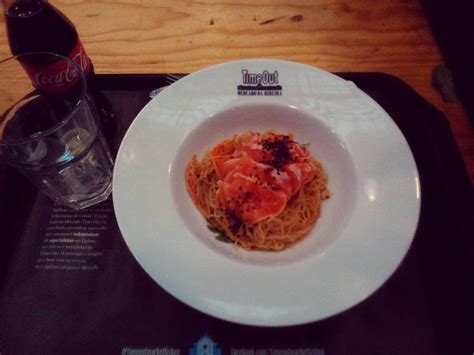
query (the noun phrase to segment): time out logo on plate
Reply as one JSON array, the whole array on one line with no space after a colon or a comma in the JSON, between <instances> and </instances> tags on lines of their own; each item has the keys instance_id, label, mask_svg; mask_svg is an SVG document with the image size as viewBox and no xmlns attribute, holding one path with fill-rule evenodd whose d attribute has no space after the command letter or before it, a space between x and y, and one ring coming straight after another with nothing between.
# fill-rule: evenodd
<instances>
[{"instance_id":1,"label":"time out logo on plate","mask_svg":"<svg viewBox=\"0 0 474 355\"><path fill-rule=\"evenodd\" d=\"M241 70L242 78L242 84L237 86L237 94L240 96L282 96L282 87L279 83L279 74L277 70L272 71L266 70L260 73L253 73L246 69Z\"/></svg>"}]
</instances>

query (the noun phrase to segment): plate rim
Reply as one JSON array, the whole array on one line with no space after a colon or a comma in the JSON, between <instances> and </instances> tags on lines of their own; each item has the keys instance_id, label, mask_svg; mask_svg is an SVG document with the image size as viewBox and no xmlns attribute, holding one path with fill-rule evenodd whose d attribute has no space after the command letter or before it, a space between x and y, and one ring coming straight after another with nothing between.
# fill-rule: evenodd
<instances>
[{"instance_id":1,"label":"plate rim","mask_svg":"<svg viewBox=\"0 0 474 355\"><path fill-rule=\"evenodd\" d=\"M402 139L408 150L414 170L414 176L417 186L417 201L415 221L411 232L407 246L401 254L400 259L395 267L382 282L364 297L358 299L349 306L320 318L315 319L311 319L312 317L298 321L280 322L274 323L266 321L260 322L250 321L244 317L233 318L224 316L220 312L215 312L211 309L204 310L182 295L176 294L156 280L154 276L147 270L143 267L142 263L134 252L124 232L123 220L119 211L120 208L116 208L117 223L127 246L136 260L154 281L179 300L195 309L219 318L242 324L264 326L285 326L309 323L317 320L321 320L338 314L362 302L383 286L398 268L405 258L412 243L418 226L421 207L421 190L419 187L419 175L413 153L403 133L387 112L374 100L360 89L357 89L364 95L366 99L380 111L385 114L386 118L392 121L393 125ZM184 77L177 82L183 80L192 81L195 77L217 69L218 68L252 62L267 63L281 63L300 66L304 70L315 70L320 73L328 74L332 77L336 78L341 81L345 81L344 79L318 68L310 66L305 64L281 60L259 58L255 59L241 60L222 63L199 70ZM114 207L116 204L118 191L116 187L117 175L121 165L119 161L124 149L129 135L149 107L156 104L160 99L160 94L144 106L137 115L124 136L117 154L116 164L114 168L113 185L114 183L113 193Z\"/></svg>"}]
</instances>

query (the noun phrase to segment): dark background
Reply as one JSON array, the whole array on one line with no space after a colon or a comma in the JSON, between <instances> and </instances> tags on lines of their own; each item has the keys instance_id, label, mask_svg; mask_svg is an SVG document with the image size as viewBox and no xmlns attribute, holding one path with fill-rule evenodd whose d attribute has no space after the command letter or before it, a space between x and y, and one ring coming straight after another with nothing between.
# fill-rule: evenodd
<instances>
[{"instance_id":1,"label":"dark background","mask_svg":"<svg viewBox=\"0 0 474 355\"><path fill-rule=\"evenodd\" d=\"M457 94L466 110L472 125L474 128L474 1L470 0L421 0L422 5L426 16L432 29L433 34L443 56L446 64L453 76L457 91Z\"/></svg>"}]
</instances>

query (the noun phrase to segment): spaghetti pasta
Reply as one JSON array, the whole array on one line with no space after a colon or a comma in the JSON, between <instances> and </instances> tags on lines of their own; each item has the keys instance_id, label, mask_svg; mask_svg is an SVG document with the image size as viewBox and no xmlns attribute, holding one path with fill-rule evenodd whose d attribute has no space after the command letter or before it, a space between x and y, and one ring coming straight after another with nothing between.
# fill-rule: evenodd
<instances>
[{"instance_id":1,"label":"spaghetti pasta","mask_svg":"<svg viewBox=\"0 0 474 355\"><path fill-rule=\"evenodd\" d=\"M188 192L197 208L207 221L211 229L219 232L233 242L248 250L263 250L274 251L283 250L308 234L320 216L321 203L330 197L326 174L320 163L312 157L304 146L293 140L292 135L284 135L274 131L260 132L246 132L218 144L199 161L195 154L188 164L185 173L185 181Z\"/></svg>"}]
</instances>

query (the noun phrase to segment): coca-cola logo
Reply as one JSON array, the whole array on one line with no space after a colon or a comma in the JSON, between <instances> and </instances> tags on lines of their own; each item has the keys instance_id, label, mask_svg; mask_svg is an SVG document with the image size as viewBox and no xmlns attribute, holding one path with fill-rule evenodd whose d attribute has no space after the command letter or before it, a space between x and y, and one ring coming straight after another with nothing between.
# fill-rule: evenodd
<instances>
[{"instance_id":1,"label":"coca-cola logo","mask_svg":"<svg viewBox=\"0 0 474 355\"><path fill-rule=\"evenodd\" d=\"M36 74L35 79L36 84L43 87L46 86L62 86L66 83L77 82L79 74L76 66L69 62L67 62L66 67L64 70L52 73L47 71L41 71ZM88 65L88 59L83 50L82 50L74 56L71 60L80 67L83 72L87 69Z\"/></svg>"},{"instance_id":2,"label":"coca-cola logo","mask_svg":"<svg viewBox=\"0 0 474 355\"><path fill-rule=\"evenodd\" d=\"M42 67L38 68L28 65L24 65L26 70L36 87L45 91L55 93L65 91L77 83L80 78L77 66L81 68L82 72L86 75L90 72L91 62L79 40L77 44L68 57L75 65L70 62L65 60L61 60L47 67Z\"/></svg>"}]
</instances>

